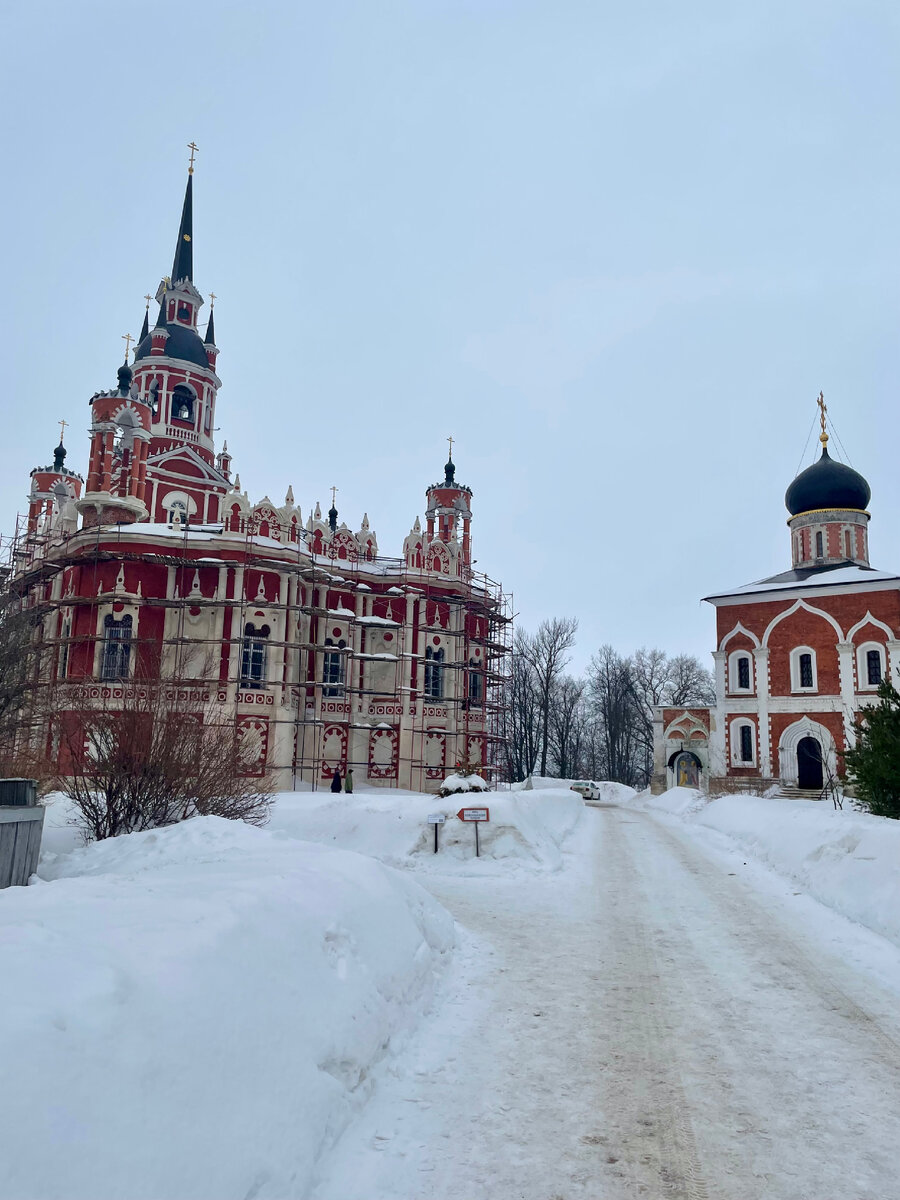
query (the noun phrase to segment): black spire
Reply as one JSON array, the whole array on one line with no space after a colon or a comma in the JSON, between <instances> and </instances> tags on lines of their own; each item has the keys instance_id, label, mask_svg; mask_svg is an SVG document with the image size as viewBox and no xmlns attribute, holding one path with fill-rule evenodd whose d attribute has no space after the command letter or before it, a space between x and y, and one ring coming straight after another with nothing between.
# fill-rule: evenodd
<instances>
[{"instance_id":1,"label":"black spire","mask_svg":"<svg viewBox=\"0 0 900 1200\"><path fill-rule=\"evenodd\" d=\"M337 526L338 512L333 502L333 504L328 513L329 523L332 532L336 532Z\"/></svg>"},{"instance_id":2,"label":"black spire","mask_svg":"<svg viewBox=\"0 0 900 1200\"><path fill-rule=\"evenodd\" d=\"M204 340L204 344L207 345L215 346L214 321L214 311L211 306L206 333Z\"/></svg>"},{"instance_id":3,"label":"black spire","mask_svg":"<svg viewBox=\"0 0 900 1200\"><path fill-rule=\"evenodd\" d=\"M165 289L164 287L163 296L160 303L159 313L155 325L156 329L167 329L166 312L166 304Z\"/></svg>"},{"instance_id":4,"label":"black spire","mask_svg":"<svg viewBox=\"0 0 900 1200\"><path fill-rule=\"evenodd\" d=\"M188 178L181 220L171 276L173 284L183 279L192 280L192 172Z\"/></svg>"},{"instance_id":5,"label":"black spire","mask_svg":"<svg viewBox=\"0 0 900 1200\"><path fill-rule=\"evenodd\" d=\"M145 310L145 315L137 343L138 347L148 335L149 331L149 306Z\"/></svg>"},{"instance_id":6,"label":"black spire","mask_svg":"<svg viewBox=\"0 0 900 1200\"><path fill-rule=\"evenodd\" d=\"M64 472L64 461L67 454L67 450L61 441L54 451L54 457L53 470L57 472Z\"/></svg>"},{"instance_id":7,"label":"black spire","mask_svg":"<svg viewBox=\"0 0 900 1200\"><path fill-rule=\"evenodd\" d=\"M454 486L455 468L452 458L448 458L448 462L445 466L445 486Z\"/></svg>"}]
</instances>

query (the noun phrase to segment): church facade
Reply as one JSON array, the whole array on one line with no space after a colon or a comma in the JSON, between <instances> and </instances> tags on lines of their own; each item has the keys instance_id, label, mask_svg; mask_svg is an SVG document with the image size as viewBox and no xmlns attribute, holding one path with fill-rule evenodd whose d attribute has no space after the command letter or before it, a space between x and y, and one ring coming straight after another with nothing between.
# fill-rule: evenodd
<instances>
[{"instance_id":1,"label":"church facade","mask_svg":"<svg viewBox=\"0 0 900 1200\"><path fill-rule=\"evenodd\" d=\"M653 788L658 792L675 785L707 787L717 780L781 786L811 795L820 795L828 783L843 774L842 752L854 744L856 718L862 707L873 702L881 680L900 678L900 576L874 569L869 562L868 536L870 488L863 476L829 456L825 401L821 398L821 457L794 480L785 494L792 559L791 570L705 599L716 609L715 706L683 708L661 707L655 711Z\"/></svg>"},{"instance_id":2,"label":"church facade","mask_svg":"<svg viewBox=\"0 0 900 1200\"><path fill-rule=\"evenodd\" d=\"M193 278L193 170L186 188L172 272L157 288L158 315L150 326L149 302L132 360L119 367L117 386L90 398L90 436L85 475L69 470L62 438L50 466L32 470L27 519L15 537L9 585L27 605L40 608L44 685L51 692L53 718L42 733L51 757L59 755L59 727L71 728L89 705L123 706L141 689L164 681L172 712L196 719L211 711L237 728L248 772L269 775L277 790L324 783L353 769L356 782L433 791L461 759L491 774L495 762L511 606L499 585L472 568L472 489L456 481L452 452L439 480L427 488L424 525L417 517L398 557L384 556L365 514L355 530L340 519L334 501L325 516L318 502L305 520L289 486L283 502L250 498L233 472L226 442L217 450L218 352L212 307L203 330L200 316L204 301Z\"/></svg>"}]
</instances>

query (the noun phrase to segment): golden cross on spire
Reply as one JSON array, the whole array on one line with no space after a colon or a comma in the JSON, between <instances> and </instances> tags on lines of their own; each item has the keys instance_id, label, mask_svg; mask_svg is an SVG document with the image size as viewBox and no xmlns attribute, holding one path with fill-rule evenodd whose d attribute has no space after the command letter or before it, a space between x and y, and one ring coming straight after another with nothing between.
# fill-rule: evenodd
<instances>
[{"instance_id":1,"label":"golden cross on spire","mask_svg":"<svg viewBox=\"0 0 900 1200\"><path fill-rule=\"evenodd\" d=\"M452 462L452 454L453 440L452 436L447 438L449 445L449 457Z\"/></svg>"},{"instance_id":2,"label":"golden cross on spire","mask_svg":"<svg viewBox=\"0 0 900 1200\"><path fill-rule=\"evenodd\" d=\"M215 292L210 292L210 306L211 310L214 306L214 304L216 297Z\"/></svg>"},{"instance_id":3,"label":"golden cross on spire","mask_svg":"<svg viewBox=\"0 0 900 1200\"><path fill-rule=\"evenodd\" d=\"M145 294L144 298L146 302L146 309L149 310L149 306L150 304L151 298L150 294Z\"/></svg>"},{"instance_id":4,"label":"golden cross on spire","mask_svg":"<svg viewBox=\"0 0 900 1200\"><path fill-rule=\"evenodd\" d=\"M823 447L826 447L829 439L826 427L826 423L827 407L824 400L824 394L820 391L817 403L820 410L820 415L821 431L819 439Z\"/></svg>"},{"instance_id":5,"label":"golden cross on spire","mask_svg":"<svg viewBox=\"0 0 900 1200\"><path fill-rule=\"evenodd\" d=\"M60 444L63 444L64 440L64 429L70 424L63 419L59 422L61 430L60 437Z\"/></svg>"},{"instance_id":6,"label":"golden cross on spire","mask_svg":"<svg viewBox=\"0 0 900 1200\"><path fill-rule=\"evenodd\" d=\"M194 168L194 160L195 154L199 149L193 141L187 145L191 152L189 170L189 174L192 175Z\"/></svg>"},{"instance_id":7,"label":"golden cross on spire","mask_svg":"<svg viewBox=\"0 0 900 1200\"><path fill-rule=\"evenodd\" d=\"M332 507L336 507L336 493L339 489L333 486L331 489L332 493Z\"/></svg>"},{"instance_id":8,"label":"golden cross on spire","mask_svg":"<svg viewBox=\"0 0 900 1200\"><path fill-rule=\"evenodd\" d=\"M126 342L125 363L127 364L129 355L130 347L131 342L135 339L128 332L126 335L122 335L122 339L127 341Z\"/></svg>"}]
</instances>

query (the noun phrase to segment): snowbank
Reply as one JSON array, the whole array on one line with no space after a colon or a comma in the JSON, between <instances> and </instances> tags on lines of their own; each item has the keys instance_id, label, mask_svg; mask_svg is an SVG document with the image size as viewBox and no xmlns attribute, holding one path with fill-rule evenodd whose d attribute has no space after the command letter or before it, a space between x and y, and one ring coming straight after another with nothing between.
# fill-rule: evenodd
<instances>
[{"instance_id":1,"label":"snowbank","mask_svg":"<svg viewBox=\"0 0 900 1200\"><path fill-rule=\"evenodd\" d=\"M771 799L748 795L727 795L711 801L691 789L676 788L648 801L648 807L660 809L728 836L745 852L796 883L804 891L822 903L900 945L900 822L850 810L848 801L843 811L837 811L828 803L782 798Z\"/></svg>"},{"instance_id":2,"label":"snowbank","mask_svg":"<svg viewBox=\"0 0 900 1200\"><path fill-rule=\"evenodd\" d=\"M369 854L391 865L421 871L444 873L513 873L559 870L563 863L561 847L583 817L584 805L580 796L559 785L554 791L489 793L483 799L490 812L490 822L479 825L481 859L475 860L474 828L455 817L463 798L455 796L444 798L392 789L356 790L351 796L326 793L281 794L276 798L268 828L292 836ZM439 854L434 854L434 833L426 818L431 814L443 814L446 819L439 831Z\"/></svg>"},{"instance_id":3,"label":"snowbank","mask_svg":"<svg viewBox=\"0 0 900 1200\"><path fill-rule=\"evenodd\" d=\"M600 803L619 804L629 804L634 802L638 795L636 789L627 785L610 781L601 781L594 784L599 794Z\"/></svg>"},{"instance_id":4,"label":"snowbank","mask_svg":"<svg viewBox=\"0 0 900 1200\"><path fill-rule=\"evenodd\" d=\"M453 923L446 911L412 880L370 859L212 817L49 856L39 870L45 882L0 893L0 1060L7 1085L0 1093L0 1196L44 1200L210 1200L305 1195L318 1155L333 1141L367 1095L368 1072L397 1036L416 1024L430 1003L436 973L453 943Z\"/></svg>"},{"instance_id":5,"label":"snowbank","mask_svg":"<svg viewBox=\"0 0 900 1200\"><path fill-rule=\"evenodd\" d=\"M459 774L451 774L445 778L441 786L442 791L455 794L473 792L489 791L489 785L481 776L474 774L464 776Z\"/></svg>"}]
</instances>

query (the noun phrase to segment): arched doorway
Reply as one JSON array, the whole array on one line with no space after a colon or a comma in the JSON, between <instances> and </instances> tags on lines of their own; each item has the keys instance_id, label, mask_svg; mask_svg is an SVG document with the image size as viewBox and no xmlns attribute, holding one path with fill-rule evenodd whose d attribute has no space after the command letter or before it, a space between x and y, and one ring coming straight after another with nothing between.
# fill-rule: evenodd
<instances>
[{"instance_id":1,"label":"arched doorway","mask_svg":"<svg viewBox=\"0 0 900 1200\"><path fill-rule=\"evenodd\" d=\"M690 752L682 752L675 757L674 764L674 774L675 786L695 788L699 787L701 764L697 756Z\"/></svg>"},{"instance_id":2,"label":"arched doorway","mask_svg":"<svg viewBox=\"0 0 900 1200\"><path fill-rule=\"evenodd\" d=\"M797 746L798 782L798 788L806 790L820 790L824 785L822 750L820 742L815 737L807 736L800 739Z\"/></svg>"}]
</instances>

